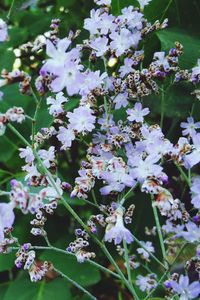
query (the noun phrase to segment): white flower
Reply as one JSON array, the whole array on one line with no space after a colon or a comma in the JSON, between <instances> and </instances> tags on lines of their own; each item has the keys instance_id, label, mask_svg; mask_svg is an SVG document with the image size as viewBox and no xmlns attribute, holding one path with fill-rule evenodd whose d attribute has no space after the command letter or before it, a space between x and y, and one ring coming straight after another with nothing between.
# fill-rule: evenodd
<instances>
[{"instance_id":1,"label":"white flower","mask_svg":"<svg viewBox=\"0 0 200 300\"><path fill-rule=\"evenodd\" d=\"M0 203L0 243L3 241L4 237L4 229L12 227L12 226L14 222L15 216L13 210L14 207L12 202L8 203Z\"/></svg>"},{"instance_id":2,"label":"white flower","mask_svg":"<svg viewBox=\"0 0 200 300\"><path fill-rule=\"evenodd\" d=\"M43 161L44 166L47 168L51 167L50 166L50 162L53 162L55 158L55 148L56 147L52 146L48 149L50 150L43 150L43 149L38 151L38 154Z\"/></svg>"},{"instance_id":3,"label":"white flower","mask_svg":"<svg viewBox=\"0 0 200 300\"><path fill-rule=\"evenodd\" d=\"M94 2L98 5L106 5L110 6L111 4L111 0L94 0Z\"/></svg>"},{"instance_id":4,"label":"white flower","mask_svg":"<svg viewBox=\"0 0 200 300\"><path fill-rule=\"evenodd\" d=\"M142 104L139 102L137 102L134 107L134 109L129 109L127 110L127 114L129 115L127 119L130 121L143 122L144 118L142 118L150 113L148 112L150 112L148 108L146 108L142 109Z\"/></svg>"},{"instance_id":5,"label":"white flower","mask_svg":"<svg viewBox=\"0 0 200 300\"><path fill-rule=\"evenodd\" d=\"M91 48L95 50L96 51L95 53L97 57L100 57L104 55L107 51L109 49L107 43L108 45L108 39L105 37L99 37L94 40L92 40L90 44Z\"/></svg>"},{"instance_id":6,"label":"white flower","mask_svg":"<svg viewBox=\"0 0 200 300\"><path fill-rule=\"evenodd\" d=\"M148 292L152 290L156 285L157 283L155 279L156 278L155 274L150 274L146 276L138 275L136 281L136 285L138 285L140 289L140 290L144 292L144 291Z\"/></svg>"},{"instance_id":7,"label":"white flower","mask_svg":"<svg viewBox=\"0 0 200 300\"><path fill-rule=\"evenodd\" d=\"M20 158L24 158L26 163L28 163L28 164L33 162L34 160L34 156L33 152L31 148L27 146L26 148L19 148L20 154L19 153Z\"/></svg>"},{"instance_id":8,"label":"white flower","mask_svg":"<svg viewBox=\"0 0 200 300\"><path fill-rule=\"evenodd\" d=\"M199 129L200 127L200 122L196 122L195 124L193 117L188 117L187 120L187 122L183 122L180 124L181 128L185 128L184 129L182 132L183 135L188 135L192 136L192 135L196 134L196 130L194 129Z\"/></svg>"},{"instance_id":9,"label":"white flower","mask_svg":"<svg viewBox=\"0 0 200 300\"><path fill-rule=\"evenodd\" d=\"M115 212L116 222L115 224L108 224L107 228L106 229L105 238L104 236L105 241L112 242L113 239L115 245L119 244L124 240L129 244L133 241L133 237L130 231L126 228L125 228L123 220L123 209L122 207L118 207Z\"/></svg>"},{"instance_id":10,"label":"white flower","mask_svg":"<svg viewBox=\"0 0 200 300\"><path fill-rule=\"evenodd\" d=\"M41 175L38 171L35 165L33 163L30 165L26 165L22 167L22 171L23 170L27 172L27 175L25 177L25 181L31 179L33 178L31 177L39 177Z\"/></svg>"},{"instance_id":11,"label":"white flower","mask_svg":"<svg viewBox=\"0 0 200 300\"><path fill-rule=\"evenodd\" d=\"M137 251L140 255L141 253L142 258L145 260L149 261L149 253L145 250L146 248L149 252L154 253L155 251L154 247L152 246L152 242L149 241L145 242L141 241L140 243L145 247L143 248L138 248Z\"/></svg>"},{"instance_id":12,"label":"white flower","mask_svg":"<svg viewBox=\"0 0 200 300\"><path fill-rule=\"evenodd\" d=\"M55 99L52 97L48 97L47 100L47 104L50 105L52 105L47 109L49 109L49 113L55 117L64 112L63 105L64 102L65 104L68 100L69 99L63 96L64 95L63 92L60 92L56 94L56 99Z\"/></svg>"},{"instance_id":13,"label":"white flower","mask_svg":"<svg viewBox=\"0 0 200 300\"><path fill-rule=\"evenodd\" d=\"M86 131L91 132L95 127L94 125L96 118L92 113L94 112L87 106L81 106L77 108L72 112L68 112L67 115L68 119L69 117L69 128L75 130L80 133L81 132L85 133L84 132Z\"/></svg>"},{"instance_id":14,"label":"white flower","mask_svg":"<svg viewBox=\"0 0 200 300\"><path fill-rule=\"evenodd\" d=\"M72 142L75 138L75 135L73 130L72 129L68 129L62 126L58 128L60 129L59 130L57 135L57 139L63 144L61 148L61 150L64 150L71 147Z\"/></svg>"}]
</instances>

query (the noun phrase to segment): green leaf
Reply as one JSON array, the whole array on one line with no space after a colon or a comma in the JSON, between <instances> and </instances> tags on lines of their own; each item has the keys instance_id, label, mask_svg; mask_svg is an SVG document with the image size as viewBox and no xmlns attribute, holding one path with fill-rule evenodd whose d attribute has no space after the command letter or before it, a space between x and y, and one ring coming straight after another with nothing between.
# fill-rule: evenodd
<instances>
[{"instance_id":1,"label":"green leaf","mask_svg":"<svg viewBox=\"0 0 200 300\"><path fill-rule=\"evenodd\" d=\"M181 67L188 68L190 68L197 64L197 60L200 56L200 38L193 35L189 32L184 31L177 28L170 28L172 29L163 30L156 33L159 39L160 39L162 50L168 51L171 47L174 47L174 43L177 41L181 43L184 47L184 54L180 57L180 61Z\"/></svg>"},{"instance_id":2,"label":"green leaf","mask_svg":"<svg viewBox=\"0 0 200 300\"><path fill-rule=\"evenodd\" d=\"M0 272L12 269L14 265L15 255L14 253L10 253L8 254L0 254Z\"/></svg>"},{"instance_id":3,"label":"green leaf","mask_svg":"<svg viewBox=\"0 0 200 300\"><path fill-rule=\"evenodd\" d=\"M4 296L2 300L13 300L13 296L15 299L26 300L52 300L56 299L63 300L68 300L72 299L68 284L66 280L62 278L57 278L49 282L44 281L44 280L37 283L32 283L28 277L26 273L23 272L18 276L16 280L11 283Z\"/></svg>"},{"instance_id":4,"label":"green leaf","mask_svg":"<svg viewBox=\"0 0 200 300\"><path fill-rule=\"evenodd\" d=\"M79 284L83 286L89 286L98 283L100 280L100 273L98 269L94 266L93 266L86 262L81 264L77 262L76 258L69 255L66 255L46 250L41 254L40 259L43 260L51 261L56 268L61 271L73 280L77 282Z\"/></svg>"}]
</instances>

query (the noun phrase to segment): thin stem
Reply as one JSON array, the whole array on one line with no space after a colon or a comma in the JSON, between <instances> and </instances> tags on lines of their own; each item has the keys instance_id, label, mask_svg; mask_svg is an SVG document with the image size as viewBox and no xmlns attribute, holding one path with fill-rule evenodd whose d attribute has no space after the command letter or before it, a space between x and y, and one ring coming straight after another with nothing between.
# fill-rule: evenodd
<instances>
[{"instance_id":1,"label":"thin stem","mask_svg":"<svg viewBox=\"0 0 200 300\"><path fill-rule=\"evenodd\" d=\"M13 0L11 4L10 8L7 15L7 18L9 21L10 17L14 4L15 0Z\"/></svg>"},{"instance_id":2,"label":"thin stem","mask_svg":"<svg viewBox=\"0 0 200 300\"><path fill-rule=\"evenodd\" d=\"M120 203L122 206L129 195L135 187L134 185L133 188L132 186L130 190L129 188L129 190L122 198L120 202Z\"/></svg>"},{"instance_id":3,"label":"thin stem","mask_svg":"<svg viewBox=\"0 0 200 300\"><path fill-rule=\"evenodd\" d=\"M74 281L69 277L65 274L63 273L59 270L54 267L52 268L59 274L66 279L73 285L83 292L85 294L89 296L91 298L89 299L97 300L97 298L90 293L84 288L78 284L78 283Z\"/></svg>"},{"instance_id":4,"label":"thin stem","mask_svg":"<svg viewBox=\"0 0 200 300\"><path fill-rule=\"evenodd\" d=\"M146 251L155 261L165 269L167 269L167 267L155 256L137 239L133 234L133 237L136 243Z\"/></svg>"},{"instance_id":5,"label":"thin stem","mask_svg":"<svg viewBox=\"0 0 200 300\"><path fill-rule=\"evenodd\" d=\"M136 299L140 300L139 299L132 283L131 272L129 259L128 252L127 244L125 240L123 240L123 244L125 253L125 260L126 266L128 277L129 282L132 288L132 289L135 299Z\"/></svg>"},{"instance_id":6,"label":"thin stem","mask_svg":"<svg viewBox=\"0 0 200 300\"><path fill-rule=\"evenodd\" d=\"M95 193L93 189L91 190L93 191L91 191L94 202L97 207L98 207L98 205Z\"/></svg>"},{"instance_id":7,"label":"thin stem","mask_svg":"<svg viewBox=\"0 0 200 300\"><path fill-rule=\"evenodd\" d=\"M150 299L148 298L155 292L158 287L163 281L170 271L172 267L175 263L178 258L187 244L186 242L184 245L183 243L183 245L178 253L171 264L170 263L170 267L166 271L161 277L157 283L156 287L149 292L147 296L146 296L144 300Z\"/></svg>"},{"instance_id":8,"label":"thin stem","mask_svg":"<svg viewBox=\"0 0 200 300\"><path fill-rule=\"evenodd\" d=\"M191 181L190 176L188 177L185 173L181 167L182 166L180 166L177 164L175 164L178 169L180 172L182 176L190 188L191 186Z\"/></svg>"},{"instance_id":9,"label":"thin stem","mask_svg":"<svg viewBox=\"0 0 200 300\"><path fill-rule=\"evenodd\" d=\"M168 264L167 266L166 256L166 253L163 237L160 223L158 214L157 209L157 207L156 207L154 202L152 200L152 204L153 212L154 216L156 225L159 238L161 249L164 261L164 263L167 268Z\"/></svg>"},{"instance_id":10,"label":"thin stem","mask_svg":"<svg viewBox=\"0 0 200 300\"><path fill-rule=\"evenodd\" d=\"M173 1L174 0L169 0L169 1L166 7L160 20L160 22L164 22L163 21L168 10Z\"/></svg>"}]
</instances>

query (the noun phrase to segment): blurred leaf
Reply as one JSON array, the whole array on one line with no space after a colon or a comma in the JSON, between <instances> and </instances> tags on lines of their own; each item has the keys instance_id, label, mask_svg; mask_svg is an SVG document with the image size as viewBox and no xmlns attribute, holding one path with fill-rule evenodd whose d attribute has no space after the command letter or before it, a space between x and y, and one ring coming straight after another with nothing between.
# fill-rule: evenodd
<instances>
[{"instance_id":1,"label":"blurred leaf","mask_svg":"<svg viewBox=\"0 0 200 300\"><path fill-rule=\"evenodd\" d=\"M89 286L98 283L100 280L100 273L98 269L94 266L93 266L86 262L81 264L77 262L76 258L69 255L66 255L46 250L40 256L41 261L42 260L47 260L53 263L57 269L58 269L68 276L73 280L83 286Z\"/></svg>"},{"instance_id":2,"label":"blurred leaf","mask_svg":"<svg viewBox=\"0 0 200 300\"><path fill-rule=\"evenodd\" d=\"M57 278L49 282L42 281L37 283L32 283L25 272L16 277L18 278L12 282L6 292L2 300L11 300L15 299L26 300L53 300L57 299L62 300L68 300L72 299L70 293L68 284L66 280L61 278Z\"/></svg>"}]
</instances>

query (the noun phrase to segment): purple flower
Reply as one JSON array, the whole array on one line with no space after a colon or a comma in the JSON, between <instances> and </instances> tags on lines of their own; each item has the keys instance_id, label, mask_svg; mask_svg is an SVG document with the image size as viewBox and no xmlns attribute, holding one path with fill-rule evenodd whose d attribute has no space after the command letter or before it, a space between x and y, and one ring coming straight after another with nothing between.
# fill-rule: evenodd
<instances>
[{"instance_id":1,"label":"purple flower","mask_svg":"<svg viewBox=\"0 0 200 300\"><path fill-rule=\"evenodd\" d=\"M130 115L126 118L130 121L143 122L144 120L144 118L142 118L150 113L149 108L146 108L142 109L142 104L139 102L137 102L134 107L134 109L129 109L127 110L127 114Z\"/></svg>"},{"instance_id":2,"label":"purple flower","mask_svg":"<svg viewBox=\"0 0 200 300\"><path fill-rule=\"evenodd\" d=\"M174 281L176 280L171 280L170 283L172 290L173 288L173 292L174 292L180 296L179 300L186 300L193 299L199 296L200 292L200 282L196 281L189 284L189 280L188 276L181 275L179 279L179 282Z\"/></svg>"},{"instance_id":3,"label":"purple flower","mask_svg":"<svg viewBox=\"0 0 200 300\"><path fill-rule=\"evenodd\" d=\"M96 127L94 125L96 118L97 117L93 116L93 112L91 108L87 106L81 106L77 108L72 112L68 112L67 115L68 119L69 117L69 128L75 130L79 133L81 132L84 133L85 131L90 132Z\"/></svg>"},{"instance_id":4,"label":"purple flower","mask_svg":"<svg viewBox=\"0 0 200 300\"><path fill-rule=\"evenodd\" d=\"M12 227L12 226L14 222L15 216L13 210L14 207L12 202L8 203L0 203L0 243L3 241L4 237L4 229Z\"/></svg>"},{"instance_id":5,"label":"purple flower","mask_svg":"<svg viewBox=\"0 0 200 300\"><path fill-rule=\"evenodd\" d=\"M8 38L8 30L6 22L4 22L1 18L0 21L0 42L3 42L7 40Z\"/></svg>"},{"instance_id":6,"label":"purple flower","mask_svg":"<svg viewBox=\"0 0 200 300\"><path fill-rule=\"evenodd\" d=\"M104 236L105 241L112 242L113 239L115 245L120 244L124 239L128 245L129 244L133 241L133 237L130 231L126 228L125 228L123 220L123 212L124 212L122 207L118 207L115 212L116 221L115 224L108 224L108 225L106 229L105 238Z\"/></svg>"},{"instance_id":7,"label":"purple flower","mask_svg":"<svg viewBox=\"0 0 200 300\"><path fill-rule=\"evenodd\" d=\"M199 129L200 127L200 122L198 122L194 123L194 121L193 117L188 117L187 120L187 122L182 122L180 126L182 127L180 128L185 128L182 132L183 135L188 135L192 136L192 135L196 134L196 130L194 129Z\"/></svg>"}]
</instances>

